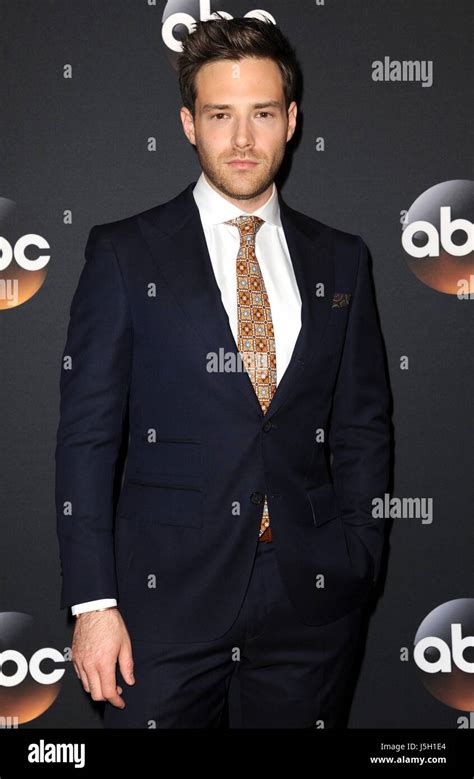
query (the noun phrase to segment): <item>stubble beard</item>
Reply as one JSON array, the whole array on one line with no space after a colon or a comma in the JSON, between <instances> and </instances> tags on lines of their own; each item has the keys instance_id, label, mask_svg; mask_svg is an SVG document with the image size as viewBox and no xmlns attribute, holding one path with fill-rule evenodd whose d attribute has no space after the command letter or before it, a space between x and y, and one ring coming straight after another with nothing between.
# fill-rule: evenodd
<instances>
[{"instance_id":1,"label":"stubble beard","mask_svg":"<svg viewBox=\"0 0 474 779\"><path fill-rule=\"evenodd\" d=\"M202 170L215 188L228 197L236 200L245 201L257 198L271 186L283 160L285 148L279 150L269 165L266 160L259 159L259 165L254 170L241 171L240 178L240 184L238 188L233 185L239 179L225 161L220 164L208 155L196 138L196 149ZM226 159L246 158L246 155L239 155L239 153L230 153ZM253 155L249 155L249 159L254 159Z\"/></svg>"}]
</instances>

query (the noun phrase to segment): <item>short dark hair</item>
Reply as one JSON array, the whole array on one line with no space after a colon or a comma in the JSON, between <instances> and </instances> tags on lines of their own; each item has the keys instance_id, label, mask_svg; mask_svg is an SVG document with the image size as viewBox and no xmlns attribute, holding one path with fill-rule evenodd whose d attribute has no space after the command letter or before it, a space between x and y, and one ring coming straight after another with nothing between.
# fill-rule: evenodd
<instances>
[{"instance_id":1,"label":"short dark hair","mask_svg":"<svg viewBox=\"0 0 474 779\"><path fill-rule=\"evenodd\" d=\"M183 49L178 59L178 68L179 86L183 104L194 115L197 92L196 85L196 76L200 68L211 61L222 60L239 60L245 57L266 58L274 60L280 68L287 110L292 100L297 100L300 78L300 72L295 50L280 29L273 22L252 17L230 18L220 17L196 23L195 29L186 38L183 43Z\"/></svg>"}]
</instances>

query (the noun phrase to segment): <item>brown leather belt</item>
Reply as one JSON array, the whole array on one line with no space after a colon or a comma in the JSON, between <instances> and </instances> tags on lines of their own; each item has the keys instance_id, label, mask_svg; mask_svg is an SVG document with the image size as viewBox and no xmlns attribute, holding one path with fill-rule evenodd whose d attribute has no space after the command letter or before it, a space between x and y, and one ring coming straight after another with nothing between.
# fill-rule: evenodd
<instances>
[{"instance_id":1,"label":"brown leather belt","mask_svg":"<svg viewBox=\"0 0 474 779\"><path fill-rule=\"evenodd\" d=\"M265 530L263 534L259 537L259 541L266 542L272 541L272 537L271 526L268 526Z\"/></svg>"}]
</instances>

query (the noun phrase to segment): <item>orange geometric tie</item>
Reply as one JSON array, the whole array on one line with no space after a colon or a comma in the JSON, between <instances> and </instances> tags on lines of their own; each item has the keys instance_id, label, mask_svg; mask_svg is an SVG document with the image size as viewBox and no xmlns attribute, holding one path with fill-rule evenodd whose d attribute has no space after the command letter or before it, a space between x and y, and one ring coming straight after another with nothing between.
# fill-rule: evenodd
<instances>
[{"instance_id":1,"label":"orange geometric tie","mask_svg":"<svg viewBox=\"0 0 474 779\"><path fill-rule=\"evenodd\" d=\"M237 226L240 237L240 245L236 264L237 282L238 346L244 367L248 374L264 414L266 413L277 386L276 355L274 333L270 305L263 278L255 251L255 242L256 234L264 222L260 217L249 215L229 220L225 223ZM270 520L266 496L265 497L259 532L259 540L271 540Z\"/></svg>"}]
</instances>

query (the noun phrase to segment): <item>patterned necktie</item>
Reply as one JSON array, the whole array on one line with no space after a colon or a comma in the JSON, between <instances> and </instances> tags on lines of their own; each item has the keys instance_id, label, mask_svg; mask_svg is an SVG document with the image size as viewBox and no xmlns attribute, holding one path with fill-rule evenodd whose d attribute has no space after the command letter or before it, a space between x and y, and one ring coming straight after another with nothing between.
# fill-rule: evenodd
<instances>
[{"instance_id":1,"label":"patterned necktie","mask_svg":"<svg viewBox=\"0 0 474 779\"><path fill-rule=\"evenodd\" d=\"M239 230L240 244L236 265L237 283L238 347L245 369L248 373L264 415L269 406L277 385L276 357L273 325L269 300L255 251L255 242L256 234L264 222L260 217L249 215L229 220L225 223L236 226ZM267 501L265 497L259 532L260 540L271 540L271 532Z\"/></svg>"}]
</instances>

